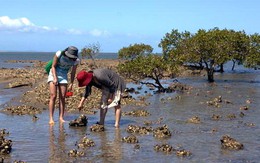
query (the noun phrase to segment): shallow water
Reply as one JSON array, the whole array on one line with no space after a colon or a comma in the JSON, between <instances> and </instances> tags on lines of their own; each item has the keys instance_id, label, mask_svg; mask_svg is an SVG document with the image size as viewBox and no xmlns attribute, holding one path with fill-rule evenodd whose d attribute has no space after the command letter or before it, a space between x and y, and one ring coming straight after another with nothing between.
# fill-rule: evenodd
<instances>
[{"instance_id":1,"label":"shallow water","mask_svg":"<svg viewBox=\"0 0 260 163\"><path fill-rule=\"evenodd\" d=\"M121 122L121 126L118 130L113 127L114 121L114 115L113 110L109 110L107 114L105 132L101 133L96 133L90 132L90 126L97 122L99 114L93 115L88 115L89 122L87 127L79 128L69 127L68 122L59 125L58 121L52 128L48 124L48 110L38 115L39 121L33 122L31 116L11 116L0 113L0 129L5 128L11 133L7 138L13 141L12 152L6 159L7 161L21 160L34 163L41 162L123 162L219 162L259 162L260 156L260 118L257 117L260 115L260 71L242 72L218 74L215 75L216 83L212 84L207 83L205 77L199 77L178 79L183 83L193 86L193 89L187 93L157 94L149 98L150 105L145 109L152 115L147 117L135 117L123 116ZM121 142L121 138L130 135L125 130L129 124L133 124L142 126L145 120L157 121L159 118L163 118L161 124L152 124L153 128L167 124L172 134L171 138L165 139L157 139L153 137L152 133L148 135L136 135L139 141L140 149L135 149L133 144L129 144ZM95 142L96 146L85 149L86 156L74 158L68 157L69 150L76 149L75 143L86 135ZM191 157L177 157L174 153L170 154L166 154L154 151L153 145L165 143L172 145L174 148L181 147L192 152ZM221 149L220 139L227 134L244 144L244 149L237 151L227 150ZM227 100L232 102L232 104L221 103L221 108L209 106L205 103L221 94L223 100ZM201 120L200 124L187 123L187 119L197 115ZM68 121L72 120L78 117L80 113L76 114L66 113L65 118ZM221 119L217 121L210 118L214 114L221 115ZM138 108L124 107L122 111L130 111ZM248 105L250 110L239 110L243 105ZM226 116L230 114L235 114L237 118L231 119ZM245 100L251 100L253 103L247 104ZM58 111L55 111L55 119L58 120L57 115ZM239 116L240 112L245 113L244 117ZM252 127L248 124L254 124ZM179 99L175 98L178 95ZM217 131L212 132L213 129Z\"/></svg>"}]
</instances>

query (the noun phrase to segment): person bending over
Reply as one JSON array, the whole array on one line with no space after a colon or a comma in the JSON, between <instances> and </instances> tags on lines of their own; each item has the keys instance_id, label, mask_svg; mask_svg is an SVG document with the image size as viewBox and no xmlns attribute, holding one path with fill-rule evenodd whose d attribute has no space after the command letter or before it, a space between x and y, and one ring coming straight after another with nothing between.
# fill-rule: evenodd
<instances>
[{"instance_id":1,"label":"person bending over","mask_svg":"<svg viewBox=\"0 0 260 163\"><path fill-rule=\"evenodd\" d=\"M77 109L81 110L85 101L90 94L91 94L91 90L92 86L94 86L98 88L102 91L102 95L100 103L100 121L98 122L100 125L104 125L105 119L106 114L108 109L114 107L115 109L115 127L118 128L119 126L120 121L121 117L121 110L120 101L122 92L124 91L126 86L125 83L124 79L120 77L117 73L109 69L96 69L91 72L87 72L83 70L81 71L77 74L78 86L81 87L86 86L84 96L82 97Z\"/></svg>"}]
</instances>

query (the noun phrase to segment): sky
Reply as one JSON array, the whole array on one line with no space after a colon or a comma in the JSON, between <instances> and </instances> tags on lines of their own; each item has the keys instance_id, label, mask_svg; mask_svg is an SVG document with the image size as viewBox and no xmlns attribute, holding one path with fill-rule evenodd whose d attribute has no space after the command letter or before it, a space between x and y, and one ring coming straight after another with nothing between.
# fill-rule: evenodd
<instances>
[{"instance_id":1,"label":"sky","mask_svg":"<svg viewBox=\"0 0 260 163\"><path fill-rule=\"evenodd\" d=\"M100 52L117 52L121 49L130 45L143 43L152 46L154 54L163 51L157 46L165 35L175 29L181 32L188 31L195 34L199 29L209 30L217 27L220 29L232 29L236 31L244 30L248 34L260 33L260 14L259 10L260 4L260 0L0 0L0 51L22 51L51 52L62 50L71 45L76 46L79 50L94 45L100 45Z\"/></svg>"}]
</instances>

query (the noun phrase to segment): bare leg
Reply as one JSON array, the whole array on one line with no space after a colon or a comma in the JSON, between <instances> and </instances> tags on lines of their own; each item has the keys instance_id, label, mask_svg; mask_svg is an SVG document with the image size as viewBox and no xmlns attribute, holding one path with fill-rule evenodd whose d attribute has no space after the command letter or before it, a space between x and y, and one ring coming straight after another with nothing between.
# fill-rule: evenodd
<instances>
[{"instance_id":1,"label":"bare leg","mask_svg":"<svg viewBox=\"0 0 260 163\"><path fill-rule=\"evenodd\" d=\"M61 123L65 122L64 119L65 103L65 96L67 89L67 84L60 84L59 87L59 119Z\"/></svg>"},{"instance_id":2,"label":"bare leg","mask_svg":"<svg viewBox=\"0 0 260 163\"><path fill-rule=\"evenodd\" d=\"M49 118L50 116L49 124L52 125L54 124L53 114L54 114L55 107L55 103L57 95L57 87L52 83L54 82L50 82L49 85L50 94L49 107Z\"/></svg>"},{"instance_id":3,"label":"bare leg","mask_svg":"<svg viewBox=\"0 0 260 163\"><path fill-rule=\"evenodd\" d=\"M121 106L119 105L115 107L115 127L118 128L119 128L120 124L121 116Z\"/></svg>"},{"instance_id":4,"label":"bare leg","mask_svg":"<svg viewBox=\"0 0 260 163\"><path fill-rule=\"evenodd\" d=\"M108 109L106 108L108 107L104 108L101 107L102 106L107 106L109 93L109 91L105 89L102 89L102 95L100 105L100 118L99 124L102 125L104 125L106 114Z\"/></svg>"},{"instance_id":5,"label":"bare leg","mask_svg":"<svg viewBox=\"0 0 260 163\"><path fill-rule=\"evenodd\" d=\"M102 125L104 125L106 114L108 109L107 108L103 109L101 107L100 112L100 120L99 124Z\"/></svg>"}]
</instances>

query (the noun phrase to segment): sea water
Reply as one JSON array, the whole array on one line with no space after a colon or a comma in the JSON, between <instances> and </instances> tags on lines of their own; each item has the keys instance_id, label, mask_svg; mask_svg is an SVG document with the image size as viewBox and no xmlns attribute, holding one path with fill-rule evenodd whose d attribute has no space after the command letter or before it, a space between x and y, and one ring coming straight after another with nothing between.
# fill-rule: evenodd
<instances>
[{"instance_id":1,"label":"sea water","mask_svg":"<svg viewBox=\"0 0 260 163\"><path fill-rule=\"evenodd\" d=\"M14 60L22 61L27 60L37 60L41 61L46 62L53 58L55 52L0 52L0 68L20 68L31 64L25 63L11 63L7 61ZM101 53L97 55L94 57L97 59L117 59L118 55L117 53ZM81 58L80 54L79 57Z\"/></svg>"}]
</instances>

